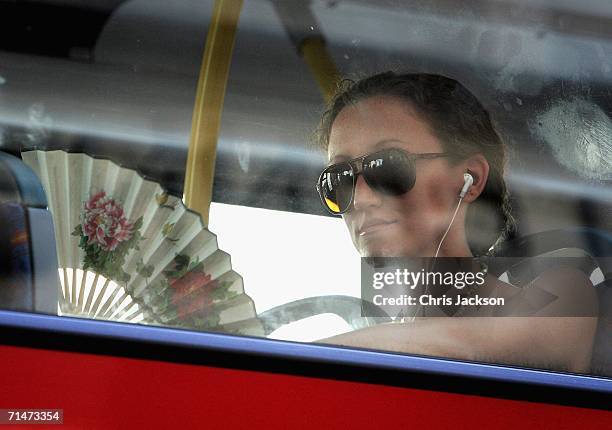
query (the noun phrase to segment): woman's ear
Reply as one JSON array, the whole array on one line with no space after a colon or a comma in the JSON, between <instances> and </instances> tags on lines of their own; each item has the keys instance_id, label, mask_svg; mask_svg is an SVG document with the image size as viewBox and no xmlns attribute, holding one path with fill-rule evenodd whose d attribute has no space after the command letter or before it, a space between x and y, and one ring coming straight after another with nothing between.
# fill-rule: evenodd
<instances>
[{"instance_id":1,"label":"woman's ear","mask_svg":"<svg viewBox=\"0 0 612 430\"><path fill-rule=\"evenodd\" d=\"M487 182L489 171L489 164L485 157L481 154L475 154L470 157L463 163L467 173L471 174L474 180L472 185L468 190L464 198L464 202L474 202L482 192Z\"/></svg>"}]
</instances>

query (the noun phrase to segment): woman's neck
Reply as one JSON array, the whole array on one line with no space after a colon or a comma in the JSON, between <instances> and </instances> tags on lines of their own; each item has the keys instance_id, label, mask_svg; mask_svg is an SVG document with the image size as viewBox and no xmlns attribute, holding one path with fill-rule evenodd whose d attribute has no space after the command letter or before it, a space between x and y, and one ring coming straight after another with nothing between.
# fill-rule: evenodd
<instances>
[{"instance_id":1,"label":"woman's neck","mask_svg":"<svg viewBox=\"0 0 612 430\"><path fill-rule=\"evenodd\" d=\"M454 242L449 240L449 241L441 246L439 251L436 257L474 257L467 242L463 241ZM435 256L435 249L431 252L431 256Z\"/></svg>"}]
</instances>

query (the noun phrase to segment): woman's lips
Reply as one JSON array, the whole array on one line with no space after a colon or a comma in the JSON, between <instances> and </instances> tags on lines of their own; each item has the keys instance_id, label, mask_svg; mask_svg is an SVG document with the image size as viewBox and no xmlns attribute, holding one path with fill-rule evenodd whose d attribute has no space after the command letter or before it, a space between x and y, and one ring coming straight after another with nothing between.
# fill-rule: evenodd
<instances>
[{"instance_id":1,"label":"woman's lips","mask_svg":"<svg viewBox=\"0 0 612 430\"><path fill-rule=\"evenodd\" d=\"M357 234L361 237L372 234L377 233L384 230L398 221L393 220L391 221L375 220L366 222L362 227L360 227Z\"/></svg>"}]
</instances>

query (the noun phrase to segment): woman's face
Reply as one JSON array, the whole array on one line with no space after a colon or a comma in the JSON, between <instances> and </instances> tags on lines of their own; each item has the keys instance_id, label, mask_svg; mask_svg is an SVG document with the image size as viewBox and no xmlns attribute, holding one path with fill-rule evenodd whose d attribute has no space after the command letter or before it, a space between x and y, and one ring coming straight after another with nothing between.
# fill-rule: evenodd
<instances>
[{"instance_id":1,"label":"woman's face","mask_svg":"<svg viewBox=\"0 0 612 430\"><path fill-rule=\"evenodd\" d=\"M355 246L362 256L405 256L416 257L433 256L440 240L449 223L463 184L463 171L460 165L453 167L446 158L416 159L416 181L413 189L399 197L383 195L372 190L360 174L357 178L353 208L343 216ZM344 108L335 119L330 134L328 154L330 164L351 159L386 148L395 147L414 154L444 152L439 140L432 134L428 124L417 115L409 104L392 97L377 96L366 99ZM453 225L454 234L445 240L445 244L452 237L456 239L458 234L464 237L462 216L458 216Z\"/></svg>"}]
</instances>

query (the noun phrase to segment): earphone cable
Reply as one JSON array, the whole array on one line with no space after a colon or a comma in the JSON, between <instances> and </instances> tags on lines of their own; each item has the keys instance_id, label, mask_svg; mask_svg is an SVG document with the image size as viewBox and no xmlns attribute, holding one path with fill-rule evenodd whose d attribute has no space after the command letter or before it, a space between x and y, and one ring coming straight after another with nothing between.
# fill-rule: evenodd
<instances>
[{"instance_id":1,"label":"earphone cable","mask_svg":"<svg viewBox=\"0 0 612 430\"><path fill-rule=\"evenodd\" d=\"M459 200L450 222L447 228L440 241L435 254L432 268L428 270L433 272L435 268L436 259L438 255L442 245L453 224L461 204L464 197L460 195ZM421 309L421 305L420 303L411 319L410 318L410 322L414 322L418 314ZM426 295L428 292L429 286L426 282L426 287L423 295Z\"/></svg>"},{"instance_id":2,"label":"earphone cable","mask_svg":"<svg viewBox=\"0 0 612 430\"><path fill-rule=\"evenodd\" d=\"M435 254L434 257L434 265L435 263L435 259L438 255L442 245L446 237L449 232L452 225L455 219L463 199L464 198L460 197L457 205L450 222L445 232L440 241Z\"/></svg>"}]
</instances>

